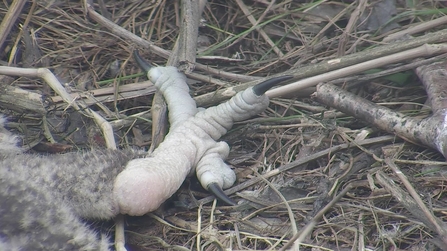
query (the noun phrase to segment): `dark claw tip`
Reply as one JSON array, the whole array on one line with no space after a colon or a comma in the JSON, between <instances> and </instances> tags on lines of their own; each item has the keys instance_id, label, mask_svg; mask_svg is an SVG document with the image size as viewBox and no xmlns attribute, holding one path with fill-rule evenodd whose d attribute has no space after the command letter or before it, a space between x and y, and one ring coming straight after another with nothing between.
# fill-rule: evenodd
<instances>
[{"instance_id":1,"label":"dark claw tip","mask_svg":"<svg viewBox=\"0 0 447 251\"><path fill-rule=\"evenodd\" d=\"M138 65L141 69L147 73L153 66L142 58L139 54L138 50L134 50L133 53L134 58L136 61Z\"/></svg>"},{"instance_id":2,"label":"dark claw tip","mask_svg":"<svg viewBox=\"0 0 447 251\"><path fill-rule=\"evenodd\" d=\"M207 190L215 196L218 200L223 202L227 204L227 205L234 206L237 204L232 200L225 194L220 186L216 183L211 183L210 185L209 183Z\"/></svg>"},{"instance_id":3,"label":"dark claw tip","mask_svg":"<svg viewBox=\"0 0 447 251\"><path fill-rule=\"evenodd\" d=\"M290 75L283 75L285 76L281 76L275 77L260 83L254 86L253 87L253 91L255 95L260 96L264 94L271 88L279 83L290 79L294 77Z\"/></svg>"}]
</instances>

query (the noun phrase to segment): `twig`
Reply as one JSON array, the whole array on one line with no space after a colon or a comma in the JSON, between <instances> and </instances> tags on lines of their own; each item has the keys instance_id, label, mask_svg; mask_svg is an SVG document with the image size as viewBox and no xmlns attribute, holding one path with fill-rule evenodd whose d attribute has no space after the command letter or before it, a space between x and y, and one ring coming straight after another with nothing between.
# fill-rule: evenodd
<instances>
[{"instance_id":1,"label":"twig","mask_svg":"<svg viewBox=\"0 0 447 251\"><path fill-rule=\"evenodd\" d=\"M376 174L376 178L379 183L389 192L415 217L419 220L424 223L424 225L437 232L441 236L444 251L447 247L447 235L445 230L446 228L445 223L438 220L431 213L426 211L427 209L422 201L421 204L418 203L402 189L397 185L395 183L389 176L379 170ZM428 213L428 218L426 213Z\"/></svg>"},{"instance_id":2,"label":"twig","mask_svg":"<svg viewBox=\"0 0 447 251\"><path fill-rule=\"evenodd\" d=\"M447 240L447 225L439 219L434 216L432 212L428 209L416 191L407 178L398 167L394 163L390 157L385 158L385 162L393 171L396 175L401 181L411 196L415 201L423 213L423 216L418 214L420 217L424 217L430 222L434 229L443 239ZM447 246L447 241L446 244Z\"/></svg>"},{"instance_id":3,"label":"twig","mask_svg":"<svg viewBox=\"0 0 447 251\"><path fill-rule=\"evenodd\" d=\"M98 13L94 9L89 3L85 3L85 9L88 16L103 26L111 31L112 33L117 35L128 41L131 41L142 47L147 49L162 57L167 59L171 53L155 45L151 42L143 39L121 27L115 24L109 20L103 17ZM236 81L244 82L251 81L258 79L258 77L247 76L239 74L231 73L212 68L206 65L196 63L195 65L197 69L207 72L211 74Z\"/></svg>"},{"instance_id":4,"label":"twig","mask_svg":"<svg viewBox=\"0 0 447 251\"><path fill-rule=\"evenodd\" d=\"M68 104L73 107L77 110L80 110L80 108L74 101L66 91L64 87L60 84L58 80L51 71L45 68L22 68L14 67L0 66L0 74L3 75L15 76L26 77L31 77L31 78L35 77L42 78L45 82L50 83L59 83L59 85L56 84L54 87L54 91Z\"/></svg>"},{"instance_id":5,"label":"twig","mask_svg":"<svg viewBox=\"0 0 447 251\"><path fill-rule=\"evenodd\" d=\"M374 68L415 58L434 55L447 52L447 44L442 44L430 45L426 44L419 47L405 51L390 55L364 62L351 66L329 72L302 80L268 91L267 94L270 97L277 97L292 93L305 88L317 85L319 83L328 81L362 72Z\"/></svg>"},{"instance_id":6,"label":"twig","mask_svg":"<svg viewBox=\"0 0 447 251\"><path fill-rule=\"evenodd\" d=\"M0 50L2 49L3 45L3 44L8 37L10 37L9 34L17 19L20 15L24 6L27 1L25 0L16 0L12 2L8 11L4 17L0 25Z\"/></svg>"},{"instance_id":7,"label":"twig","mask_svg":"<svg viewBox=\"0 0 447 251\"><path fill-rule=\"evenodd\" d=\"M411 35L425 31L439 26L447 23L447 16L443 16L434 20L421 22L419 24L406 29L389 35L382 40L384 42L390 42L394 40L396 40L406 35Z\"/></svg>"},{"instance_id":8,"label":"twig","mask_svg":"<svg viewBox=\"0 0 447 251\"><path fill-rule=\"evenodd\" d=\"M155 93L155 87L152 82L148 81L142 81L144 82L135 83L124 85L119 86L118 94L117 100L121 100L126 99L138 97ZM86 93L81 92L77 93L69 93L71 99L86 99L92 96L94 97L95 101L91 102L88 100L84 100L84 104L91 105L97 102L112 102L114 99L113 95L116 90L116 87L107 87L103 88L90 90ZM63 101L62 97L57 96L50 97L54 103L58 103Z\"/></svg>"},{"instance_id":9,"label":"twig","mask_svg":"<svg viewBox=\"0 0 447 251\"><path fill-rule=\"evenodd\" d=\"M130 231L125 231L128 233L136 236L144 240L149 240L157 243L167 250L185 251L189 251L191 250L187 248L179 245L173 245L168 243L162 238L145 234L141 234L136 232ZM121 250L116 250L119 251L123 251Z\"/></svg>"},{"instance_id":10,"label":"twig","mask_svg":"<svg viewBox=\"0 0 447 251\"><path fill-rule=\"evenodd\" d=\"M29 91L10 85L0 84L2 90L0 93L0 107L10 109L17 112L22 113L25 111L28 112L32 112L36 114L43 115L47 113L46 107L46 103L44 102L44 98L40 94Z\"/></svg>"},{"instance_id":11,"label":"twig","mask_svg":"<svg viewBox=\"0 0 447 251\"><path fill-rule=\"evenodd\" d=\"M182 22L180 33L174 46L173 53L170 54L167 64L167 66L173 66L178 67L180 63L185 63L183 71L188 72L193 71L196 53L199 20L201 13L198 13L199 9L199 3L196 1L186 0L181 2L182 10L182 14L181 18ZM167 106L161 93L157 92L152 103L152 108L151 112L153 121L152 126L152 143L149 152L153 151L162 141L167 131Z\"/></svg>"},{"instance_id":12,"label":"twig","mask_svg":"<svg viewBox=\"0 0 447 251\"><path fill-rule=\"evenodd\" d=\"M359 181L361 182L352 182L350 183L335 197L323 208L316 214L308 224L306 224L304 228L298 233L293 236L287 244L282 247L279 251L284 251L288 249L290 247L296 242L300 245L304 240L311 232L313 229L318 223L318 222L323 216L326 212L334 206L336 202L340 201L343 196L352 189L358 186L363 186L365 182Z\"/></svg>"},{"instance_id":13,"label":"twig","mask_svg":"<svg viewBox=\"0 0 447 251\"><path fill-rule=\"evenodd\" d=\"M275 2L275 0L271 0L270 4L269 5L266 9L261 17L257 20L256 20L248 9L246 5L240 0L236 0L237 3L244 14L250 22L264 39L273 49L278 56L280 58L284 56L282 52L270 38L262 28L258 27L259 22L260 22L267 12ZM242 37L237 39L239 40L243 38Z\"/></svg>"},{"instance_id":14,"label":"twig","mask_svg":"<svg viewBox=\"0 0 447 251\"><path fill-rule=\"evenodd\" d=\"M292 210L288 202L284 196L281 193L274 185L261 175L259 173L255 173L257 174L257 177L261 178L281 199L287 210L293 234L296 235L298 234L298 231L295 218ZM299 250L299 243L296 243L295 247L294 245L294 250Z\"/></svg>"},{"instance_id":15,"label":"twig","mask_svg":"<svg viewBox=\"0 0 447 251\"><path fill-rule=\"evenodd\" d=\"M112 121L108 122L112 125L112 127L116 129L124 127L131 127L132 125L133 124L137 122L137 120L141 120L145 122L146 123L150 124L152 123L151 119L152 117L149 111L145 111L143 112L142 112L130 115L125 118Z\"/></svg>"},{"instance_id":16,"label":"twig","mask_svg":"<svg viewBox=\"0 0 447 251\"><path fill-rule=\"evenodd\" d=\"M444 61L440 62L419 66L421 67L416 68L416 72L418 76L421 80L424 86L428 96L427 100L431 107L433 114L442 113L446 113L444 111L447 107L447 97L443 94L445 91L445 80L446 82L445 74L447 74L446 65L447 61L443 60Z\"/></svg>"},{"instance_id":17,"label":"twig","mask_svg":"<svg viewBox=\"0 0 447 251\"><path fill-rule=\"evenodd\" d=\"M323 84L318 86L315 96L318 101L325 104L370 123L385 131L395 134L411 142L418 142L437 150L445 156L447 156L447 136L445 128L445 108L446 106L442 96L437 96L442 89L439 85L437 88L437 82L443 82L443 74L447 74L446 68L438 69L440 64L436 62L435 69L428 67L423 67L417 72L420 76L425 74L430 75L426 70L434 71L433 77L421 77L426 87L430 97L438 97L428 99L433 102L434 108L434 112L431 117L423 119L412 118L384 107L375 104L330 84ZM439 76L439 71L444 72Z\"/></svg>"},{"instance_id":18,"label":"twig","mask_svg":"<svg viewBox=\"0 0 447 251\"><path fill-rule=\"evenodd\" d=\"M114 220L116 225L115 226L115 247L117 251L124 251L126 250L125 245L124 223L125 220L124 215L119 214L119 215L116 216Z\"/></svg>"},{"instance_id":19,"label":"twig","mask_svg":"<svg viewBox=\"0 0 447 251\"><path fill-rule=\"evenodd\" d=\"M367 1L365 0L361 0L357 2L358 4L354 11L351 14L348 23L343 31L343 34L340 36L338 49L337 54L338 57L345 55L345 51L346 45L348 42L348 38L358 22L357 22L360 17L364 11L366 7Z\"/></svg>"},{"instance_id":20,"label":"twig","mask_svg":"<svg viewBox=\"0 0 447 251\"><path fill-rule=\"evenodd\" d=\"M202 205L199 205L197 212L197 230L196 234L197 233L196 237L197 251L201 251L201 241L202 223L202 219L201 215L202 209Z\"/></svg>"},{"instance_id":21,"label":"twig","mask_svg":"<svg viewBox=\"0 0 447 251\"><path fill-rule=\"evenodd\" d=\"M363 75L362 74L358 75L351 76L344 78L340 78L327 83L334 84L340 84L345 83L350 81L363 82L383 77L391 75L399 72L403 72L412 69L414 69L420 66L431 64L438 61L443 60L447 57L447 54L442 54L426 59L419 58L410 63L406 63L389 69L382 70L376 73L369 74Z\"/></svg>"},{"instance_id":22,"label":"twig","mask_svg":"<svg viewBox=\"0 0 447 251\"><path fill-rule=\"evenodd\" d=\"M172 52L168 60L167 66L168 65L179 67L180 65L180 70L186 73L192 72L194 70L195 66L197 50L197 45L198 31L199 21L201 14L199 11L199 2L192 0L185 0L181 2L181 14L182 12L181 21L181 27L176 43Z\"/></svg>"},{"instance_id":23,"label":"twig","mask_svg":"<svg viewBox=\"0 0 447 251\"><path fill-rule=\"evenodd\" d=\"M364 217L365 217L363 212L360 212L358 218L358 243L357 250L366 250L365 247L365 230ZM355 247L354 244L351 250L355 250Z\"/></svg>"},{"instance_id":24,"label":"twig","mask_svg":"<svg viewBox=\"0 0 447 251\"><path fill-rule=\"evenodd\" d=\"M108 148L112 149L116 149L116 145L112 130L110 124L98 114L94 111L90 109L77 104L77 103L68 93L59 81L54 75L51 71L45 68L20 68L14 67L0 66L0 74L5 75L15 76L36 77L43 79L47 83L68 105L68 107L72 106L76 110L82 113L87 114L94 119L98 126L102 129L106 144Z\"/></svg>"},{"instance_id":25,"label":"twig","mask_svg":"<svg viewBox=\"0 0 447 251\"><path fill-rule=\"evenodd\" d=\"M18 36L16 38L11 50L8 62L8 66L11 66L15 59L16 54L18 50L18 45L21 41L22 37L25 38L25 36L22 36L27 32L29 22L30 22L32 17L33 17L35 9L37 4L36 1L32 1L32 4L26 19L25 20L22 26ZM25 52L28 52L30 49L26 43L26 41L24 40L26 48L25 47ZM24 67L28 67L25 63L24 61ZM25 57L29 57L31 55L25 55ZM7 20L6 18L3 20Z\"/></svg>"},{"instance_id":26,"label":"twig","mask_svg":"<svg viewBox=\"0 0 447 251\"><path fill-rule=\"evenodd\" d=\"M362 141L356 141L356 143L349 143L337 145L308 156L303 157L280 167L274 170L267 172L261 176L266 179L287 171L300 165L302 165L311 161L337 152L346 149L348 149L357 145L368 145L391 141L395 140L395 137L391 136L382 136L377 138L361 140ZM247 188L257 183L263 179L255 177L243 183L232 187L232 188L225 190L225 194L230 195ZM214 198L214 196L210 196L199 200L198 201L197 205L204 203L210 203Z\"/></svg>"},{"instance_id":27,"label":"twig","mask_svg":"<svg viewBox=\"0 0 447 251\"><path fill-rule=\"evenodd\" d=\"M84 5L85 13L91 18L109 30L114 34L134 42L141 46L146 48L151 51L164 58L169 58L170 52L159 47L154 45L152 42L143 39L115 24L95 11L93 7L89 2L89 0L84 0Z\"/></svg>"},{"instance_id":28,"label":"twig","mask_svg":"<svg viewBox=\"0 0 447 251\"><path fill-rule=\"evenodd\" d=\"M156 92L153 99L151 108L152 128L151 136L152 142L150 148L148 149L148 153L152 153L155 149L163 140L168 130L167 105L161 93Z\"/></svg>"},{"instance_id":29,"label":"twig","mask_svg":"<svg viewBox=\"0 0 447 251\"><path fill-rule=\"evenodd\" d=\"M336 59L325 61L315 64L287 71L276 75L293 75L295 79L302 79L318 75L367 61L396 53L405 51L419 46L447 41L447 29L445 29L440 31L431 33L426 35L409 40L376 47L376 48L349 55L344 56ZM266 79L261 79L254 81L241 84L237 86L223 89L210 93L196 97L197 103L200 106L209 106L207 105L218 103L230 98L238 92L256 84Z\"/></svg>"}]
</instances>

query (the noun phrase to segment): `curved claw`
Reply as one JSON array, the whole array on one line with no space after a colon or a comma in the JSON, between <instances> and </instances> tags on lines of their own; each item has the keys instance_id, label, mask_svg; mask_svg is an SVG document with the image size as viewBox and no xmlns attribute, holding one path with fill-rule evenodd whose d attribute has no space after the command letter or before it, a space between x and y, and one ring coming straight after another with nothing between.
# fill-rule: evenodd
<instances>
[{"instance_id":1,"label":"curved claw","mask_svg":"<svg viewBox=\"0 0 447 251\"><path fill-rule=\"evenodd\" d=\"M218 184L219 183L210 183L207 188L207 190L213 194L218 200L223 202L229 205L234 206L237 204L232 200L224 193L222 189Z\"/></svg>"},{"instance_id":2,"label":"curved claw","mask_svg":"<svg viewBox=\"0 0 447 251\"><path fill-rule=\"evenodd\" d=\"M275 77L260 83L254 86L253 87L253 91L255 95L260 96L264 94L271 88L281 82L290 79L294 77L290 75L285 75L283 76Z\"/></svg>"},{"instance_id":3,"label":"curved claw","mask_svg":"<svg viewBox=\"0 0 447 251\"><path fill-rule=\"evenodd\" d=\"M142 58L139 54L138 50L134 50L133 53L133 55L138 65L141 69L147 73L153 66Z\"/></svg>"}]
</instances>

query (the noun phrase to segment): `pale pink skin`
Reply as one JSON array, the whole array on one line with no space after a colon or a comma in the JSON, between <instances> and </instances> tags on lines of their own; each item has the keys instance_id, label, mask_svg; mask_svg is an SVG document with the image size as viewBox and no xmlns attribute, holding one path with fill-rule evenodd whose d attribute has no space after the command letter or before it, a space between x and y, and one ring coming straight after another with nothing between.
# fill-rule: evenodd
<instances>
[{"instance_id":1,"label":"pale pink skin","mask_svg":"<svg viewBox=\"0 0 447 251\"><path fill-rule=\"evenodd\" d=\"M142 215L155 210L177 191L187 176L195 171L203 187L207 187L211 183L218 183L222 188L227 188L234 184L236 178L234 172L222 161L228 156L229 148L225 142L215 142L230 129L235 121L245 120L265 110L269 102L266 96L256 96L251 88L239 93L226 103L198 112L194 100L190 97L188 87L183 74L177 72L175 67L158 67L152 69L148 74L149 79L153 81L158 88L163 94L169 107L170 131L165 139L151 155L145 158L135 159L129 162L124 171L117 176L114 186L114 196L119 206L120 213L132 215Z\"/></svg>"}]
</instances>

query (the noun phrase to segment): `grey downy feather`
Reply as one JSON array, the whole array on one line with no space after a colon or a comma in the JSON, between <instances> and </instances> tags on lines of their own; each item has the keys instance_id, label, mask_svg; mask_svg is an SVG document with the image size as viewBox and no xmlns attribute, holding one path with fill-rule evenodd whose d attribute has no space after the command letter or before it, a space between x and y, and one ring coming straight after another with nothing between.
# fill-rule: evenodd
<instances>
[{"instance_id":1,"label":"grey downy feather","mask_svg":"<svg viewBox=\"0 0 447 251\"><path fill-rule=\"evenodd\" d=\"M106 237L100 235L83 222L81 218L96 219L110 219L118 213L117 203L112 196L113 182L115 178L129 160L139 156L138 152L131 150L124 151L112 150L94 151L49 155L25 154L20 152L20 148L16 147L16 138L2 127L0 128L0 250L100 250L109 250L110 244ZM5 120L0 119L0 124Z\"/></svg>"}]
</instances>

